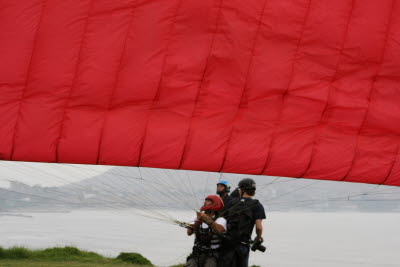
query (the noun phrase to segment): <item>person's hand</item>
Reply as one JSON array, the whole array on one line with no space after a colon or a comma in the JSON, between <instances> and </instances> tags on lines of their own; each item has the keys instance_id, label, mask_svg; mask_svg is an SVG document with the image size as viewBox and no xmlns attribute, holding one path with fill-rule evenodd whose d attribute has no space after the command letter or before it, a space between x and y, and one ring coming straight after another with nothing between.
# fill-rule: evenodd
<instances>
[{"instance_id":1,"label":"person's hand","mask_svg":"<svg viewBox=\"0 0 400 267\"><path fill-rule=\"evenodd\" d=\"M211 218L205 214L203 213L201 217L201 221L202 221L209 225L213 222Z\"/></svg>"},{"instance_id":2,"label":"person's hand","mask_svg":"<svg viewBox=\"0 0 400 267\"><path fill-rule=\"evenodd\" d=\"M205 214L201 212L197 212L197 216L196 220L199 221L201 221L201 217Z\"/></svg>"}]
</instances>

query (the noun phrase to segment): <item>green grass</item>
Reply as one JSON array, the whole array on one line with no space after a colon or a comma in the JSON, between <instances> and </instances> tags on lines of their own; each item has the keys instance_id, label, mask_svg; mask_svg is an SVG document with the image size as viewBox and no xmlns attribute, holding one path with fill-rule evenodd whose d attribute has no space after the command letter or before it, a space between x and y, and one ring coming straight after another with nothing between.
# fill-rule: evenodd
<instances>
[{"instance_id":1,"label":"green grass","mask_svg":"<svg viewBox=\"0 0 400 267\"><path fill-rule=\"evenodd\" d=\"M7 249L0 247L0 267L148 267L153 266L149 260L137 253L121 253L117 258L107 258L96 253L80 250L74 247L58 247L39 250L30 250L23 247L14 247ZM185 264L177 264L169 267L183 267ZM254 265L251 267L258 267L260 266Z\"/></svg>"},{"instance_id":2,"label":"green grass","mask_svg":"<svg viewBox=\"0 0 400 267\"><path fill-rule=\"evenodd\" d=\"M63 262L55 261L48 261L26 260L0 260L0 266L3 267L144 267L144 265L139 265L127 263L87 263L72 261L61 261Z\"/></svg>"},{"instance_id":3,"label":"green grass","mask_svg":"<svg viewBox=\"0 0 400 267\"><path fill-rule=\"evenodd\" d=\"M150 265L151 267L152 263L150 261L141 255L137 253L120 253L120 255L115 259L122 261L122 262L126 262L143 265Z\"/></svg>"},{"instance_id":4,"label":"green grass","mask_svg":"<svg viewBox=\"0 0 400 267\"><path fill-rule=\"evenodd\" d=\"M65 247L63 248L59 247L40 250L31 250L21 247L14 247L6 249L0 247L0 267L15 266L33 266L31 267L40 266L78 266L82 267L103 266L153 266L151 262L138 253L122 253L116 258L110 258L104 257L96 253L80 250L74 247Z\"/></svg>"}]
</instances>

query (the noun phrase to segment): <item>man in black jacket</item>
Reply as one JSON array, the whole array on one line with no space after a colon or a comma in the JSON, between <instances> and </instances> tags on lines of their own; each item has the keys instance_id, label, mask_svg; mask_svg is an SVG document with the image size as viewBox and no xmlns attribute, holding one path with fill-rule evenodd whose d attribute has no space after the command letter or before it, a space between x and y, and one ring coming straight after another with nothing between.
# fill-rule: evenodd
<instances>
[{"instance_id":1,"label":"man in black jacket","mask_svg":"<svg viewBox=\"0 0 400 267\"><path fill-rule=\"evenodd\" d=\"M256 184L254 180L250 178L245 178L239 182L238 186L240 198L233 198L227 215L226 216L228 223L228 231L225 240L223 244L219 266L242 267L247 267L248 265L249 254L251 239L251 235L255 225L257 238L255 239L259 242L262 242L262 233L263 229L262 224L262 220L266 218L264 208L258 200L253 199L256 189Z\"/></svg>"}]
</instances>

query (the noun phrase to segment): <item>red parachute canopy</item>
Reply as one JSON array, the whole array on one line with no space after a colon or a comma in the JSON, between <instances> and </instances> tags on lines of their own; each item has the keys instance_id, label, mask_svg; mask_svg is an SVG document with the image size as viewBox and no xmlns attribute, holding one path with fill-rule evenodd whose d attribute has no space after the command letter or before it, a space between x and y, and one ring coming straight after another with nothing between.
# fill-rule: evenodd
<instances>
[{"instance_id":1,"label":"red parachute canopy","mask_svg":"<svg viewBox=\"0 0 400 267\"><path fill-rule=\"evenodd\" d=\"M2 0L0 6L0 158L4 160L123 165L287 176L394 185L400 186L400 1L387 0L148 0Z\"/></svg>"}]
</instances>

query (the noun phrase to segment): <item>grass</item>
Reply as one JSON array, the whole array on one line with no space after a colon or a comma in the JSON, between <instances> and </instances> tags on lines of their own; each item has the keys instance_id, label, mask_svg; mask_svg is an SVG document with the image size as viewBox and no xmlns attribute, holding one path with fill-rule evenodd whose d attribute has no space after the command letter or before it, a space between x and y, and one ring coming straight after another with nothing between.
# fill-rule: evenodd
<instances>
[{"instance_id":1,"label":"grass","mask_svg":"<svg viewBox=\"0 0 400 267\"><path fill-rule=\"evenodd\" d=\"M55 267L58 266L90 267L99 266L132 266L130 267L136 266L140 267L149 266L153 266L151 262L138 253L122 253L116 258L110 258L104 257L96 253L80 250L74 247L59 247L40 250L31 250L21 247L14 247L6 249L0 247L0 267L6 267L11 266L19 267L32 266L30 267L49 266Z\"/></svg>"},{"instance_id":2,"label":"grass","mask_svg":"<svg viewBox=\"0 0 400 267\"><path fill-rule=\"evenodd\" d=\"M114 258L107 258L96 253L80 250L74 247L58 247L39 250L30 250L23 247L14 247L7 249L0 247L0 267L80 267L147 267L154 266L148 259L137 253L120 253L118 257ZM183 267L185 264L177 264L169 267ZM258 267L260 266L254 265L251 267Z\"/></svg>"},{"instance_id":3,"label":"grass","mask_svg":"<svg viewBox=\"0 0 400 267\"><path fill-rule=\"evenodd\" d=\"M0 247L0 267L80 267L148 267L153 266L149 260L137 253L120 253L118 257L114 258L107 258L96 253L80 250L74 247L58 247L39 250L30 250L23 247L14 247L7 249ZM177 264L169 267L183 267L185 264ZM258 267L260 266L254 265L251 267Z\"/></svg>"},{"instance_id":4,"label":"grass","mask_svg":"<svg viewBox=\"0 0 400 267\"><path fill-rule=\"evenodd\" d=\"M73 261L65 261L61 262L49 261L24 260L23 260L0 260L0 266L3 267L143 267L143 265L139 265L126 263L85 263Z\"/></svg>"}]
</instances>

